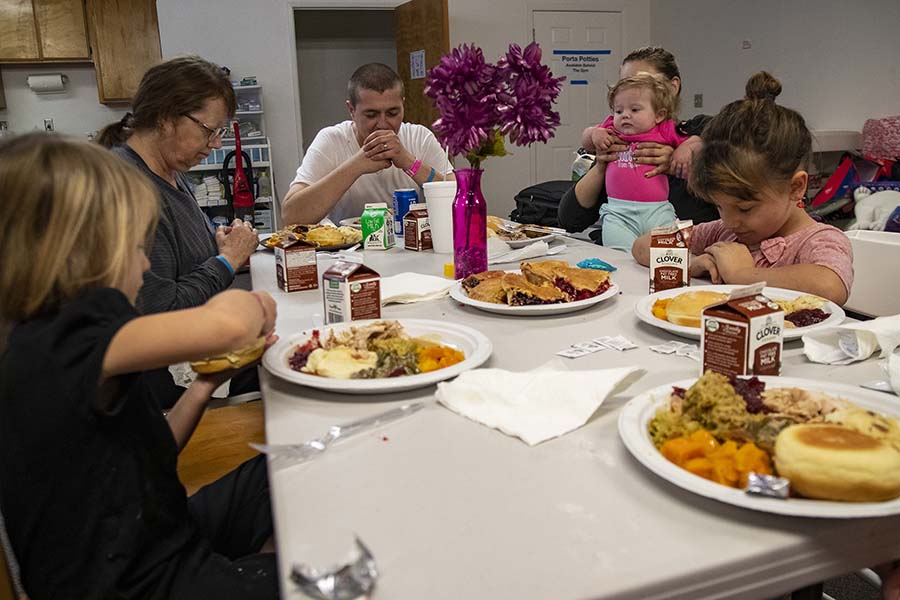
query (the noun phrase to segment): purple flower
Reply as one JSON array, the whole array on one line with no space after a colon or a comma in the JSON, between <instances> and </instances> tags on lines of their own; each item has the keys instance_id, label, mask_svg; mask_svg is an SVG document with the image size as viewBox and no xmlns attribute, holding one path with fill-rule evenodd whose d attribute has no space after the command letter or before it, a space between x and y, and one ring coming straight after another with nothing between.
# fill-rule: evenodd
<instances>
[{"instance_id":1,"label":"purple flower","mask_svg":"<svg viewBox=\"0 0 900 600\"><path fill-rule=\"evenodd\" d=\"M475 46L463 45L441 58L441 62L430 70L426 84L425 94L433 99L441 116L433 125L436 136L454 154L466 154L474 150L490 139L491 130L499 120L497 96L501 81L496 67L486 62L481 50Z\"/></svg>"},{"instance_id":2,"label":"purple flower","mask_svg":"<svg viewBox=\"0 0 900 600\"><path fill-rule=\"evenodd\" d=\"M441 58L440 63L430 70L426 83L425 94L434 100L441 117L432 125L436 136L455 155L465 155L475 167L487 156L505 154L501 135L508 135L510 140L520 146L528 145L536 141L547 142L560 122L559 114L551 109L560 92L563 78L554 78L549 68L541 63L541 49L535 42L523 49L513 43L496 66L486 62L481 49L473 45L462 45Z\"/></svg>"},{"instance_id":3,"label":"purple flower","mask_svg":"<svg viewBox=\"0 0 900 600\"><path fill-rule=\"evenodd\" d=\"M541 63L541 49L534 41L523 50L517 44L511 44L506 55L499 60L498 68L504 75L502 98L506 101L498 108L501 115L501 133L508 135L510 140L517 145L524 146L537 141L546 142L553 136L553 132L560 123L560 115L551 108L561 90L561 83L566 77L554 78L549 68Z\"/></svg>"}]
</instances>

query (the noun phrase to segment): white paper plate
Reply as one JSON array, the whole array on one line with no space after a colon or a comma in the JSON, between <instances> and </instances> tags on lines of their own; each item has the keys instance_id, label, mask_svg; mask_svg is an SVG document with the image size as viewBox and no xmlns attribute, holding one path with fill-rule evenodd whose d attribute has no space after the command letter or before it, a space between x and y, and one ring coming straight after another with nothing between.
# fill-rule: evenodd
<instances>
[{"instance_id":1,"label":"white paper plate","mask_svg":"<svg viewBox=\"0 0 900 600\"><path fill-rule=\"evenodd\" d=\"M312 336L312 328L279 340L264 354L262 364L273 374L285 380L318 389L349 394L376 394L402 391L423 387L454 377L463 372L478 367L488 359L492 351L492 344L485 335L469 327L448 322L414 319L397 319L410 335L416 337L427 335L440 343L454 348L464 353L465 360L452 366L423 374L379 379L333 379L291 370L288 362L297 345L305 343ZM336 332L371 323L376 320L365 320L319 327L320 335L325 338L332 329Z\"/></svg>"},{"instance_id":2,"label":"white paper plate","mask_svg":"<svg viewBox=\"0 0 900 600\"><path fill-rule=\"evenodd\" d=\"M677 325L668 321L660 319L653 315L652 310L655 300L673 297L688 291L712 291L727 294L732 290L741 286L733 285L704 285L660 291L644 297L637 301L634 307L635 315L641 320L649 324L679 336L694 339L700 339L701 335L700 328ZM827 301L822 310L830 315L827 319L819 323L805 327L784 329L784 340L789 341L799 339L805 334L817 329L836 326L844 320L846 315L842 308L833 302ZM763 292L772 299L783 300L792 300L807 293L793 290L766 287Z\"/></svg>"},{"instance_id":3,"label":"white paper plate","mask_svg":"<svg viewBox=\"0 0 900 600\"><path fill-rule=\"evenodd\" d=\"M360 242L350 242L342 244L329 246L319 246L315 248L317 252L335 251L350 248L362 243ZM274 248L266 246L265 242L274 234L268 233L266 234L259 234L259 246L258 250L261 250L274 253Z\"/></svg>"},{"instance_id":4,"label":"white paper plate","mask_svg":"<svg viewBox=\"0 0 900 600\"><path fill-rule=\"evenodd\" d=\"M662 478L684 489L704 497L745 508L772 513L805 517L846 518L876 517L900 514L900 499L874 503L838 502L792 498L784 500L747 495L744 491L718 484L690 473L665 459L652 442L646 427L659 408L665 406L673 385L687 389L695 382L695 378L673 382L651 390L634 398L625 405L619 415L618 426L620 437L632 455L647 468ZM760 377L770 389L776 387L798 387L842 397L864 408L890 416L898 416L896 397L847 385L784 377Z\"/></svg>"},{"instance_id":5,"label":"white paper plate","mask_svg":"<svg viewBox=\"0 0 900 600\"><path fill-rule=\"evenodd\" d=\"M361 217L353 217L351 218L346 218L340 221L339 224L341 226L346 226L358 229L361 229Z\"/></svg>"},{"instance_id":6,"label":"white paper plate","mask_svg":"<svg viewBox=\"0 0 900 600\"><path fill-rule=\"evenodd\" d=\"M513 249L519 249L537 242L540 241L544 241L548 243L553 240L559 237L555 234L550 233L539 237L517 240L505 240L501 238L501 240Z\"/></svg>"},{"instance_id":7,"label":"white paper plate","mask_svg":"<svg viewBox=\"0 0 900 600\"><path fill-rule=\"evenodd\" d=\"M615 283L611 283L611 287L600 295L579 301L555 304L520 306L511 306L504 304L492 303L476 300L468 297L461 285L461 281L457 281L450 289L450 297L463 304L488 312L505 315L522 316L543 316L564 314L579 311L595 305L607 299L618 295L619 289ZM511 270L506 272L520 273L518 270Z\"/></svg>"}]
</instances>

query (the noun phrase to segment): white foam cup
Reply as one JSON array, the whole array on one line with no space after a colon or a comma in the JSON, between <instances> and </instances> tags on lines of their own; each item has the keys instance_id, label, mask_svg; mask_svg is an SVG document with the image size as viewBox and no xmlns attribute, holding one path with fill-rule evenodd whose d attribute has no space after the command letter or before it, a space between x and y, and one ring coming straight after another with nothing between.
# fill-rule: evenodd
<instances>
[{"instance_id":1,"label":"white foam cup","mask_svg":"<svg viewBox=\"0 0 900 600\"><path fill-rule=\"evenodd\" d=\"M449 254L453 252L452 208L457 188L456 181L426 182L423 187L431 233L434 252Z\"/></svg>"}]
</instances>

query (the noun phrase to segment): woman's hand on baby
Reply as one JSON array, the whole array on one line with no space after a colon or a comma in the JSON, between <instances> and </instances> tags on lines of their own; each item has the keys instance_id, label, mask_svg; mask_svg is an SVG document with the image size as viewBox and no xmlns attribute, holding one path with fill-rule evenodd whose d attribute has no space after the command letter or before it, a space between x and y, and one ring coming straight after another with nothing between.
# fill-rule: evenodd
<instances>
[{"instance_id":1,"label":"woman's hand on baby","mask_svg":"<svg viewBox=\"0 0 900 600\"><path fill-rule=\"evenodd\" d=\"M693 136L674 149L671 160L669 172L672 175L684 179L688 179L693 159L694 153L700 149L702 145L702 141L698 136Z\"/></svg>"},{"instance_id":2,"label":"woman's hand on baby","mask_svg":"<svg viewBox=\"0 0 900 600\"><path fill-rule=\"evenodd\" d=\"M736 242L718 242L706 248L706 252L713 257L721 281L716 283L746 283L750 272L756 268L755 261L747 246Z\"/></svg>"},{"instance_id":3,"label":"woman's hand on baby","mask_svg":"<svg viewBox=\"0 0 900 600\"><path fill-rule=\"evenodd\" d=\"M634 162L641 164L658 165L644 175L646 179L669 171L670 166L674 149L670 146L653 142L641 142L637 144L633 154Z\"/></svg>"}]
</instances>

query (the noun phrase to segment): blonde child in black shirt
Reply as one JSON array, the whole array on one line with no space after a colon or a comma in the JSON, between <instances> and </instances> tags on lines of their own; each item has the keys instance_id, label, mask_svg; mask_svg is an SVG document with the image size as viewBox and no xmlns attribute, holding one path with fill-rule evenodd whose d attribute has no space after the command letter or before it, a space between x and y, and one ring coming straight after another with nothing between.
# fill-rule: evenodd
<instances>
[{"instance_id":1,"label":"blonde child in black shirt","mask_svg":"<svg viewBox=\"0 0 900 600\"><path fill-rule=\"evenodd\" d=\"M141 371L232 350L272 334L276 313L274 301L266 293L222 292L200 307L141 317L133 307L149 264L145 248L158 218L158 196L142 174L100 147L44 134L30 134L5 141L0 148L0 321L12 324L0 362L0 508L25 590L31 598L277 598L275 555L259 553L271 541L272 527L264 462L258 457L188 499L176 473L177 458L205 409L212 391L234 372L199 377L165 418L154 403L135 393Z\"/></svg>"}]
</instances>

